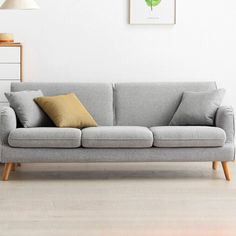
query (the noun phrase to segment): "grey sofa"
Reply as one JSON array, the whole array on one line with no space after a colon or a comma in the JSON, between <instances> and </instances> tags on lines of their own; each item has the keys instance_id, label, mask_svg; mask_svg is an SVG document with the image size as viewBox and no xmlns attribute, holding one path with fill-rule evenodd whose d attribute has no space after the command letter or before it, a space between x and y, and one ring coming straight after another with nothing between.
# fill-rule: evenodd
<instances>
[{"instance_id":1,"label":"grey sofa","mask_svg":"<svg viewBox=\"0 0 236 236\"><path fill-rule=\"evenodd\" d=\"M0 119L0 133L1 137L0 150L0 161L5 164L3 180L7 180L11 171L17 163L62 163L75 162L79 163L100 162L213 162L213 168L216 169L218 161L222 162L223 169L227 180L230 180L230 173L227 163L234 160L234 116L232 108L224 106L219 108L216 114L214 127L200 126L168 126L168 125L180 102L183 91L204 91L216 89L216 82L198 82L194 83L119 83L115 84L103 83L12 83L10 91L34 90L41 89L45 95L57 95L75 92L100 126L81 130L69 128L23 128L17 127L17 121L15 113L11 107L2 108Z\"/></svg>"}]
</instances>

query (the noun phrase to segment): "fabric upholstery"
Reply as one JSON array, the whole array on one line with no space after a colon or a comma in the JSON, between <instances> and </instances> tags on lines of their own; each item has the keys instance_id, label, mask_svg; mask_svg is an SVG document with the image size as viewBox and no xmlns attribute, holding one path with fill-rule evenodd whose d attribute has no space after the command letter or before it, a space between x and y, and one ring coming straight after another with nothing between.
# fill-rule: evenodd
<instances>
[{"instance_id":1,"label":"fabric upholstery","mask_svg":"<svg viewBox=\"0 0 236 236\"><path fill-rule=\"evenodd\" d=\"M17 125L16 117L15 113L13 109L9 107L0 107L0 144L7 144L8 142L7 143L8 136L10 132L16 129L16 123Z\"/></svg>"},{"instance_id":2,"label":"fabric upholstery","mask_svg":"<svg viewBox=\"0 0 236 236\"><path fill-rule=\"evenodd\" d=\"M46 83L26 82L21 83L11 83L11 91L14 92L25 90L41 90L45 96L53 96L66 94L74 92L81 102L96 121L100 125L110 126L113 125L113 95L112 84L106 83Z\"/></svg>"},{"instance_id":3,"label":"fabric upholstery","mask_svg":"<svg viewBox=\"0 0 236 236\"><path fill-rule=\"evenodd\" d=\"M15 92L5 93L5 95L8 100L10 105L14 110L15 111L18 118L21 123L25 128L38 127L43 127L54 126L50 120L47 116L35 103L33 99L37 97L43 96L43 95L42 91L38 90L34 91L25 91Z\"/></svg>"},{"instance_id":4,"label":"fabric upholstery","mask_svg":"<svg viewBox=\"0 0 236 236\"><path fill-rule=\"evenodd\" d=\"M224 146L226 139L226 135L223 129L214 127L200 126L163 126L161 127L152 127L151 130L154 135L154 146L157 147L219 147Z\"/></svg>"},{"instance_id":5,"label":"fabric upholstery","mask_svg":"<svg viewBox=\"0 0 236 236\"><path fill-rule=\"evenodd\" d=\"M210 125L212 126L214 124L215 114L217 110L220 106L223 99L225 93L225 89L218 89L220 90L215 90L203 92L184 92L183 95L181 102L170 123L170 125L176 126L181 125Z\"/></svg>"},{"instance_id":6,"label":"fabric upholstery","mask_svg":"<svg viewBox=\"0 0 236 236\"><path fill-rule=\"evenodd\" d=\"M234 143L235 131L235 127L234 112L232 107L222 106L217 111L216 115L215 124L216 126L221 128L225 131L226 135L226 142L229 143Z\"/></svg>"},{"instance_id":7,"label":"fabric upholstery","mask_svg":"<svg viewBox=\"0 0 236 236\"><path fill-rule=\"evenodd\" d=\"M221 107L218 110L216 116L216 125L225 130L227 137L227 143L222 147L199 147L193 148L189 147L169 148L90 148L75 148L71 149L65 148L57 149L59 148L13 148L7 145L8 134L16 128L16 118L14 112L11 108L7 108L0 122L1 136L1 141L4 145L0 145L2 152L1 158L2 162L41 163L67 163L76 162L80 163L109 162L141 162L178 161L182 162L195 161L232 161L235 159L234 154L234 143L230 141L233 137L233 118L232 111ZM153 126L168 125L180 102L182 93L186 90L199 91L206 91L215 89L215 83L155 83L151 84L129 84L119 84L115 86L115 98L114 105L116 108L117 124L126 125L141 125L150 127ZM111 86L102 84L101 87L93 84L87 84L83 85L77 84L69 84L25 83L20 84L12 84L12 91L32 90L41 89L45 95L50 96L76 91L77 96L83 97L82 102L100 125L112 125L112 91ZM100 98L107 97L110 93L111 99L105 100Z\"/></svg>"},{"instance_id":8,"label":"fabric upholstery","mask_svg":"<svg viewBox=\"0 0 236 236\"><path fill-rule=\"evenodd\" d=\"M37 148L35 147L42 148L76 148L80 146L81 142L81 130L72 128L59 128L53 127L55 128L33 128L29 129L23 128L19 128L11 132L8 139L9 145L13 147L32 148Z\"/></svg>"},{"instance_id":9,"label":"fabric upholstery","mask_svg":"<svg viewBox=\"0 0 236 236\"><path fill-rule=\"evenodd\" d=\"M76 128L95 127L97 126L97 123L83 105L78 98L74 93L71 93L66 95L52 96L39 97L34 99L35 101L42 109L51 119L57 127L65 128L66 127Z\"/></svg>"},{"instance_id":10,"label":"fabric upholstery","mask_svg":"<svg viewBox=\"0 0 236 236\"><path fill-rule=\"evenodd\" d=\"M8 145L8 141L7 141L9 133L14 130L16 129L17 122L15 113L13 109L9 107L0 107L0 163L2 160L3 146L6 145Z\"/></svg>"},{"instance_id":11,"label":"fabric upholstery","mask_svg":"<svg viewBox=\"0 0 236 236\"><path fill-rule=\"evenodd\" d=\"M28 149L24 148L13 148L4 146L2 158L3 162L14 161L12 162L31 163L77 163L115 162L189 162L193 161L197 162L220 161L234 161L234 144L227 144L222 147L200 148L154 148L132 149L108 149L104 148L100 149L96 148L93 149L89 148L65 149L35 148Z\"/></svg>"},{"instance_id":12,"label":"fabric upholstery","mask_svg":"<svg viewBox=\"0 0 236 236\"><path fill-rule=\"evenodd\" d=\"M153 136L151 132L148 128L144 127L123 127L118 126L114 127L103 127L87 128L82 130L82 146L92 148L144 148L151 147L153 143Z\"/></svg>"},{"instance_id":13,"label":"fabric upholstery","mask_svg":"<svg viewBox=\"0 0 236 236\"><path fill-rule=\"evenodd\" d=\"M114 98L116 114L116 124L119 125L130 126L132 125L149 127L156 126L163 126L168 125L179 105L184 91L193 91L197 92L202 91L207 91L212 90L217 88L215 82L176 83L167 82L159 83L119 83L115 84L114 91Z\"/></svg>"}]
</instances>

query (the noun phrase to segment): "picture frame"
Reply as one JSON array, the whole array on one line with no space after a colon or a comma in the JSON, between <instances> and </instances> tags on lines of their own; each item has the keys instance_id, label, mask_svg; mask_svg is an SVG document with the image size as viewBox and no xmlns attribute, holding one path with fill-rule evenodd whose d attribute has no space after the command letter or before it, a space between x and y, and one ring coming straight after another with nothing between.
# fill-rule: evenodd
<instances>
[{"instance_id":1,"label":"picture frame","mask_svg":"<svg viewBox=\"0 0 236 236\"><path fill-rule=\"evenodd\" d=\"M130 24L145 25L172 25L176 24L176 0L130 0Z\"/></svg>"}]
</instances>

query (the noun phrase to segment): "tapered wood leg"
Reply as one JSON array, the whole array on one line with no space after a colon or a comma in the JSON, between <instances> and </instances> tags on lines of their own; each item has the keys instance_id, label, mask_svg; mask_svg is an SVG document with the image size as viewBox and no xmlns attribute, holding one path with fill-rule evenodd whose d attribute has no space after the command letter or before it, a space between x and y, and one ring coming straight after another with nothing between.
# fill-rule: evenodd
<instances>
[{"instance_id":1,"label":"tapered wood leg","mask_svg":"<svg viewBox=\"0 0 236 236\"><path fill-rule=\"evenodd\" d=\"M13 163L6 163L4 167L3 174L3 178L2 176L3 181L7 181L9 177L12 167Z\"/></svg>"},{"instance_id":2,"label":"tapered wood leg","mask_svg":"<svg viewBox=\"0 0 236 236\"><path fill-rule=\"evenodd\" d=\"M216 170L217 170L218 166L218 161L213 161L212 166L213 169Z\"/></svg>"},{"instance_id":3,"label":"tapered wood leg","mask_svg":"<svg viewBox=\"0 0 236 236\"><path fill-rule=\"evenodd\" d=\"M224 172L226 180L229 181L231 180L231 175L230 170L228 164L228 162L222 162L222 165Z\"/></svg>"}]
</instances>

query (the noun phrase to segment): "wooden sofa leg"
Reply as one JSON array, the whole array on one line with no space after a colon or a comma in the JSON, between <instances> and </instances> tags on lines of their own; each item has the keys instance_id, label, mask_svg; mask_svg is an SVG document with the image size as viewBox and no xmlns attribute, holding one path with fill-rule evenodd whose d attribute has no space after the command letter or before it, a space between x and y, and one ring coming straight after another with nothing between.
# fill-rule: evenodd
<instances>
[{"instance_id":1,"label":"wooden sofa leg","mask_svg":"<svg viewBox=\"0 0 236 236\"><path fill-rule=\"evenodd\" d=\"M4 167L3 174L3 178L2 176L3 181L8 181L10 173L11 172L13 163L6 163Z\"/></svg>"},{"instance_id":2,"label":"wooden sofa leg","mask_svg":"<svg viewBox=\"0 0 236 236\"><path fill-rule=\"evenodd\" d=\"M21 163L17 163L17 167L21 167Z\"/></svg>"},{"instance_id":3,"label":"wooden sofa leg","mask_svg":"<svg viewBox=\"0 0 236 236\"><path fill-rule=\"evenodd\" d=\"M217 170L218 166L218 161L213 161L212 166L213 169L216 170Z\"/></svg>"},{"instance_id":4,"label":"wooden sofa leg","mask_svg":"<svg viewBox=\"0 0 236 236\"><path fill-rule=\"evenodd\" d=\"M225 161L221 163L223 164L222 165L224 172L226 180L229 181L231 180L231 175L230 170L228 164L229 163Z\"/></svg>"}]
</instances>

